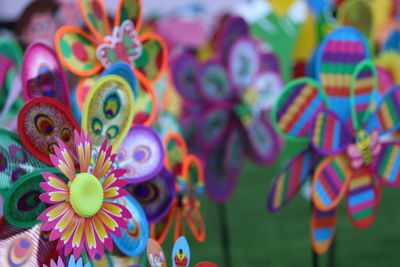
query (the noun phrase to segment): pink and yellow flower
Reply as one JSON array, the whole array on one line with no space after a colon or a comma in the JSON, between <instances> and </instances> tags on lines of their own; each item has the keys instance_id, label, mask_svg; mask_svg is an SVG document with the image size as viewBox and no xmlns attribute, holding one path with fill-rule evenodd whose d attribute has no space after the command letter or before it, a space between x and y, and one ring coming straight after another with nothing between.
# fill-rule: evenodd
<instances>
[{"instance_id":1,"label":"pink and yellow flower","mask_svg":"<svg viewBox=\"0 0 400 267\"><path fill-rule=\"evenodd\" d=\"M126 180L120 179L125 173L125 169L112 169L116 154L111 154L112 148L104 141L96 158L92 158L92 145L89 134L85 135L84 131L80 134L75 130L75 137L76 152L80 168L76 170L72 154L64 143L58 140L58 145L54 145L55 155L50 156L53 165L67 177L68 183L53 173L43 172L42 175L46 182L39 184L45 192L39 196L41 200L52 205L37 218L44 222L43 231L51 231L50 240L58 240L58 249L64 248L64 253L67 257L72 251L74 256L78 258L84 247L92 259L96 253L104 255L104 247L111 251L113 247L111 234L121 236L121 228L128 228L125 220L132 217L129 211L121 205L112 201L128 194L122 187L128 184ZM93 166L89 165L92 160Z\"/></svg>"}]
</instances>

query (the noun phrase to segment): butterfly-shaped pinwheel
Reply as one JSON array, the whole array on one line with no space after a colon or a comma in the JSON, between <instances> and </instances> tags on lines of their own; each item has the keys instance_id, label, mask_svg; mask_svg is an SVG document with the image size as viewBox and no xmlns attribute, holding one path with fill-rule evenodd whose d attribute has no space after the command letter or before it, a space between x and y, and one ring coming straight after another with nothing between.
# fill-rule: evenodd
<instances>
[{"instance_id":1,"label":"butterfly-shaped pinwheel","mask_svg":"<svg viewBox=\"0 0 400 267\"><path fill-rule=\"evenodd\" d=\"M173 199L172 205L169 210L162 220L151 226L151 236L159 242L163 243L175 218L174 237L175 241L180 236L185 234L183 221L186 220L193 235L197 241L202 242L205 240L205 226L201 211L201 206L200 197L202 196L204 187L204 177L203 168L199 158L194 155L189 154L184 139L179 135L175 133L169 133L164 139L164 144L166 148L167 155L165 164L167 169L172 173L175 184L176 194Z\"/></svg>"},{"instance_id":2,"label":"butterfly-shaped pinwheel","mask_svg":"<svg viewBox=\"0 0 400 267\"><path fill-rule=\"evenodd\" d=\"M185 52L175 56L172 60L172 76L176 88L183 98L184 109L182 121L187 133L190 144L194 144L196 153L204 155L206 172L206 188L211 198L216 201L225 201L232 193L241 169L241 164L244 155L248 155L254 161L261 164L267 164L273 162L279 154L280 147L278 138L267 118L266 113L272 106L282 86L279 70L267 64L274 62L268 59L274 55L263 53L259 42L250 37L247 24L241 19L235 17L227 20L221 30L217 35L217 44L221 57L216 56L204 62L200 63L192 54Z\"/></svg>"},{"instance_id":3,"label":"butterfly-shaped pinwheel","mask_svg":"<svg viewBox=\"0 0 400 267\"><path fill-rule=\"evenodd\" d=\"M347 212L353 224L359 228L366 228L372 223L375 217L380 193L380 183L392 186L400 186L400 144L396 142L384 141L382 137L394 131L400 127L400 87L395 87L385 94L376 106L373 96L376 86L371 86L370 82L365 79L376 80L376 71L371 61L364 61L358 66L354 75L352 91L348 100L351 104L352 123L348 124L331 111L323 110L317 114L311 128L311 143L320 154L327 157L318 166L314 174L312 186L312 198L315 205L319 210L326 211L336 209L340 200L345 196Z\"/></svg>"},{"instance_id":4,"label":"butterfly-shaped pinwheel","mask_svg":"<svg viewBox=\"0 0 400 267\"><path fill-rule=\"evenodd\" d=\"M77 75L82 77L77 88L78 105L82 109L88 91L103 70L118 62L123 62L129 65L137 78L138 92L144 97L136 99L142 102L143 109L154 106L151 110L151 115L155 116L156 99L150 83L157 81L167 66L167 50L163 40L154 33L146 33L138 36L142 21L142 5L141 0L119 0L117 4L117 11L112 32L108 17L102 0L78 0L82 15L92 35L88 34L81 29L71 26L63 26L57 32L55 40L55 46L60 59L67 69ZM142 118L139 123L144 122ZM138 105L137 110L141 109Z\"/></svg>"},{"instance_id":5,"label":"butterfly-shaped pinwheel","mask_svg":"<svg viewBox=\"0 0 400 267\"><path fill-rule=\"evenodd\" d=\"M172 267L189 267L190 261L190 250L189 245L185 237L181 235L176 241L173 248L172 253ZM149 263L151 267L166 267L168 266L166 257L164 252L159 243L153 239L149 239L147 243L147 256ZM217 265L213 263L209 262L201 262L197 264L196 263L195 267L217 267Z\"/></svg>"},{"instance_id":6,"label":"butterfly-shaped pinwheel","mask_svg":"<svg viewBox=\"0 0 400 267\"><path fill-rule=\"evenodd\" d=\"M343 121L345 125L351 125L351 107L349 99L352 87L357 111L361 112L367 109L369 99L376 104L379 94L370 95L371 91L366 90L376 87L372 71L358 66L362 61L370 57L368 46L363 36L353 28L347 27L341 27L329 34L318 49L315 61L315 68L319 82L309 78L300 78L289 83L280 96L272 112L272 120L277 131L288 140L305 144L307 149L294 156L274 181L268 198L268 208L269 212L275 212L283 208L296 194L308 177L313 176L318 163L323 156L312 144L312 136L310 136L310 129L315 116L323 110L327 110ZM329 247L334 235L336 220L336 210L319 210L318 206L313 208L312 215L311 235L314 250L318 253L324 253ZM326 131L328 135L334 133ZM332 144L336 146L337 142Z\"/></svg>"}]
</instances>

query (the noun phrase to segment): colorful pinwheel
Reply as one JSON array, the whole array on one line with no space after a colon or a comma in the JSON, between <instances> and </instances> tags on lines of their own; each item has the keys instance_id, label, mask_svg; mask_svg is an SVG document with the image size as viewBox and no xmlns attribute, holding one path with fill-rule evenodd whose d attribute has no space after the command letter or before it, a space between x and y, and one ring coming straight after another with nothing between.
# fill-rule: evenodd
<instances>
[{"instance_id":1,"label":"colorful pinwheel","mask_svg":"<svg viewBox=\"0 0 400 267\"><path fill-rule=\"evenodd\" d=\"M79 258L76 262L73 255L71 255L68 261L68 266L67 264L66 266L60 256L57 261L51 260L49 267L90 267L91 265L92 264L88 263L83 264L83 262L82 258ZM45 264L44 267L47 267Z\"/></svg>"},{"instance_id":2,"label":"colorful pinwheel","mask_svg":"<svg viewBox=\"0 0 400 267\"><path fill-rule=\"evenodd\" d=\"M123 62L129 65L137 78L139 93L146 97L146 101L142 104L145 105L151 101L153 106L151 116L155 116L155 111L156 99L150 83L157 81L167 66L167 50L163 40L154 33L147 33L143 34L138 37L142 21L142 5L141 0L119 0L117 6L118 8L115 16L114 27L111 33L108 17L102 0L78 0L80 10L88 28L91 32L93 36L78 28L71 26L63 26L57 32L55 39L55 45L59 58L66 68L75 74L82 77L78 85L77 92L78 104L81 110L88 91L104 68L108 68L113 64L119 62Z\"/></svg>"},{"instance_id":3,"label":"colorful pinwheel","mask_svg":"<svg viewBox=\"0 0 400 267\"><path fill-rule=\"evenodd\" d=\"M71 153L66 145L60 140L54 147L55 155L50 155L51 160L55 167L61 171L68 179L68 184L62 179L52 173L42 173L45 182L40 185L45 192L39 196L41 200L51 205L37 218L44 222L43 231L51 231L50 240L59 239L58 244L59 249L64 247L64 254L68 255L73 251L74 256L78 258L84 247L92 259L96 253L103 255L105 247L112 252L113 244L111 234L121 236L121 228L127 229L127 224L125 220L131 218L130 212L123 206L112 201L128 194L122 187L129 182L121 178L126 171L122 169L111 170L116 155L111 153L112 148L104 140L96 159L92 159L92 143L89 134L85 135L84 131L80 134L75 130L75 142L80 168L78 173L75 168ZM90 163L95 160L95 164L91 168Z\"/></svg>"},{"instance_id":4,"label":"colorful pinwheel","mask_svg":"<svg viewBox=\"0 0 400 267\"><path fill-rule=\"evenodd\" d=\"M341 27L329 34L319 48L316 57L316 72L319 76L319 82L306 78L297 79L288 84L279 98L272 112L272 120L277 131L288 140L302 143L308 147L293 158L273 182L268 201L268 208L270 212L275 212L281 209L292 199L309 176L313 176L317 164L323 155L312 145L312 138L309 134L314 117L320 112L327 109L347 125L351 123L351 106L349 101L352 85L355 93L355 100L357 104L357 111L366 110L369 99L365 97L366 91L370 97L368 87L374 88L376 85L371 77L371 72L360 72L358 76L352 76L360 62L369 57L368 46L363 36L353 28L347 27ZM327 211L313 207L312 215L311 232L313 247L317 253L324 253L329 247L333 237L336 223L336 210ZM379 98L379 94L373 94L371 102Z\"/></svg>"},{"instance_id":5,"label":"colorful pinwheel","mask_svg":"<svg viewBox=\"0 0 400 267\"><path fill-rule=\"evenodd\" d=\"M161 221L151 226L151 236L162 244L169 232L174 219L176 216L174 231L174 238L175 240L180 236L185 234L183 220L186 220L193 235L197 241L202 242L205 240L205 226L201 211L201 207L200 198L203 192L204 185L203 181L204 177L202 165L198 157L188 153L185 141L181 136L175 133L170 133L165 137L164 142L167 152L167 156L165 164L167 169L173 174L176 190L176 194L173 199L172 205L169 211Z\"/></svg>"},{"instance_id":6,"label":"colorful pinwheel","mask_svg":"<svg viewBox=\"0 0 400 267\"><path fill-rule=\"evenodd\" d=\"M384 141L382 137L398 129L400 125L400 87L393 87L375 106L374 95L377 86L370 81L376 79L376 72L372 62L365 61L359 64L354 74L351 96L348 100L351 104L352 124L347 124L331 111L323 110L317 114L311 128L311 143L320 154L327 157L318 166L314 174L312 186L312 198L315 205L319 210L326 211L336 209L338 204L345 194L346 200L347 212L353 224L359 228L367 228L375 218L380 191L380 182L390 186L400 186L399 156L400 144L389 141Z\"/></svg>"},{"instance_id":7,"label":"colorful pinwheel","mask_svg":"<svg viewBox=\"0 0 400 267\"><path fill-rule=\"evenodd\" d=\"M267 118L266 113L272 106L278 93L283 85L278 70L274 67L275 61L269 59L273 55L263 53L260 43L249 36L249 30L247 25L242 19L230 17L222 27L216 38L221 58L215 57L201 64L191 53L181 53L172 59L172 75L176 88L183 98L184 108L182 122L189 139L189 143L194 145L194 150L205 158L206 178L206 188L211 198L216 201L225 201L232 193L239 175L245 153L254 161L261 164L267 164L273 162L279 154L280 146L278 138ZM217 154L218 160L214 160Z\"/></svg>"},{"instance_id":8,"label":"colorful pinwheel","mask_svg":"<svg viewBox=\"0 0 400 267\"><path fill-rule=\"evenodd\" d=\"M175 242L172 252L172 267L188 267L190 262L190 250L189 245L185 237L181 235ZM164 252L159 243L153 239L149 239L147 243L147 256L149 263L151 267L166 267L168 266L166 257ZM197 264L196 263L195 267L217 267L217 265L213 263L209 262L201 262Z\"/></svg>"}]
</instances>

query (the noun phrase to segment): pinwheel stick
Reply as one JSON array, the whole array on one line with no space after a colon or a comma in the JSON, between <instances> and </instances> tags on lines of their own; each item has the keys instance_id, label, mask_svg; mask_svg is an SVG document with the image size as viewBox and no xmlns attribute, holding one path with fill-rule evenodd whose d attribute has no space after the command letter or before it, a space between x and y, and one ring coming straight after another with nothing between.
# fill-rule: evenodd
<instances>
[{"instance_id":1,"label":"pinwheel stick","mask_svg":"<svg viewBox=\"0 0 400 267\"><path fill-rule=\"evenodd\" d=\"M227 267L231 267L231 258L230 241L229 230L228 226L227 217L226 207L225 203L223 203L217 205L218 209L219 219L220 228L221 240L222 250L224 258L224 266Z\"/></svg>"}]
</instances>

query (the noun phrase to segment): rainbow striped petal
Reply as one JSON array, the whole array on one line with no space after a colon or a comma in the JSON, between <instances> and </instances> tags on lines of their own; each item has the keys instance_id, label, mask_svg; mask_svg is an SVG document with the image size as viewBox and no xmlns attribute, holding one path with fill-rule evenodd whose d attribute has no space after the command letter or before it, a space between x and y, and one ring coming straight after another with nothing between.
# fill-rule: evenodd
<instances>
[{"instance_id":1,"label":"rainbow striped petal","mask_svg":"<svg viewBox=\"0 0 400 267\"><path fill-rule=\"evenodd\" d=\"M312 125L311 142L315 149L320 153L324 155L331 155L340 153L344 151L346 147L352 140L353 135L349 129L343 121L333 112L329 110L324 110L316 115L315 119Z\"/></svg>"},{"instance_id":2,"label":"rainbow striped petal","mask_svg":"<svg viewBox=\"0 0 400 267\"><path fill-rule=\"evenodd\" d=\"M120 25L126 20L130 20L134 23L137 33L140 30L142 21L142 5L141 0L119 0L117 7L118 7L117 13L115 19L115 26L119 26Z\"/></svg>"},{"instance_id":3,"label":"rainbow striped petal","mask_svg":"<svg viewBox=\"0 0 400 267\"><path fill-rule=\"evenodd\" d=\"M375 173L377 178L378 178L385 184L392 186L400 186L400 144L394 143L384 143L382 145L380 154L377 157L373 164L373 169Z\"/></svg>"},{"instance_id":4,"label":"rainbow striped petal","mask_svg":"<svg viewBox=\"0 0 400 267\"><path fill-rule=\"evenodd\" d=\"M269 195L268 204L268 210L271 212L275 212L281 209L295 196L297 192L310 174L311 167L315 162L316 158L316 154L311 149L307 149L293 158L274 181Z\"/></svg>"},{"instance_id":5,"label":"rainbow striped petal","mask_svg":"<svg viewBox=\"0 0 400 267\"><path fill-rule=\"evenodd\" d=\"M168 60L168 55L165 43L162 38L155 34L151 33L147 33L140 36L139 40L142 44L143 48L142 53L139 58L135 59L135 67L148 81L152 82L156 82L161 76L161 75L165 70L167 66Z\"/></svg>"},{"instance_id":6,"label":"rainbow striped petal","mask_svg":"<svg viewBox=\"0 0 400 267\"><path fill-rule=\"evenodd\" d=\"M326 252L329 248L333 240L335 234L337 222L337 208L327 211L323 211L313 208L312 212L311 227L311 240L314 251L318 254L322 254Z\"/></svg>"},{"instance_id":7,"label":"rainbow striped petal","mask_svg":"<svg viewBox=\"0 0 400 267\"><path fill-rule=\"evenodd\" d=\"M348 158L346 154L342 153L328 157L320 163L316 170L313 178L312 189L312 196L314 205L319 209L323 211L327 211L335 208L345 193L346 192L350 177L350 163Z\"/></svg>"},{"instance_id":8,"label":"rainbow striped petal","mask_svg":"<svg viewBox=\"0 0 400 267\"><path fill-rule=\"evenodd\" d=\"M346 195L346 202L347 212L353 225L360 229L368 227L373 221L375 217L377 208L378 198L373 179L373 174L370 169L365 167L358 170L353 170L351 176L348 189Z\"/></svg>"},{"instance_id":9,"label":"rainbow striped petal","mask_svg":"<svg viewBox=\"0 0 400 267\"><path fill-rule=\"evenodd\" d=\"M288 84L279 98L272 112L272 120L277 131L288 138L297 141L302 141L307 140L307 136L309 132L309 127L314 115L326 107L326 101L321 88L320 85L313 80L308 78L303 78L294 81Z\"/></svg>"},{"instance_id":10,"label":"rainbow striped petal","mask_svg":"<svg viewBox=\"0 0 400 267\"><path fill-rule=\"evenodd\" d=\"M364 37L355 29L348 27L340 27L329 34L325 39L321 46L316 59L316 73L319 73L319 80L322 84L328 96L329 102L332 107L338 106L342 107L337 111L340 118L347 122L350 118L351 114L349 100L352 75L357 65L363 60L370 57L367 43Z\"/></svg>"},{"instance_id":11,"label":"rainbow striped petal","mask_svg":"<svg viewBox=\"0 0 400 267\"><path fill-rule=\"evenodd\" d=\"M83 17L88 27L91 31L96 37L101 42L105 36L110 34L110 27L106 9L104 5L103 0L82 0L78 2L79 4L80 10Z\"/></svg>"},{"instance_id":12,"label":"rainbow striped petal","mask_svg":"<svg viewBox=\"0 0 400 267\"><path fill-rule=\"evenodd\" d=\"M55 45L58 57L68 70L79 76L89 76L99 72L102 68L101 62L97 59L96 52L96 48L98 45L97 41L85 32L77 28L69 26L63 26L57 31L55 39Z\"/></svg>"},{"instance_id":13,"label":"rainbow striped petal","mask_svg":"<svg viewBox=\"0 0 400 267\"><path fill-rule=\"evenodd\" d=\"M368 120L366 126L367 130L371 131L375 128L379 129L380 135L392 132L397 129L400 125L400 85L393 88L383 97L374 113Z\"/></svg>"}]
</instances>

